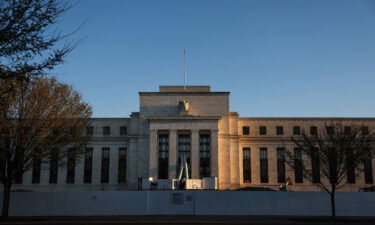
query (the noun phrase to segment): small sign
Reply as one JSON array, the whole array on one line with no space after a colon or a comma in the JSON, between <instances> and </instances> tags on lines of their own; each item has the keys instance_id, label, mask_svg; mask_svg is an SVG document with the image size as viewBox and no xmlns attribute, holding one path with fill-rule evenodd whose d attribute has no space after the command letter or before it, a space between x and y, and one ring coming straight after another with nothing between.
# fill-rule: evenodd
<instances>
[{"instance_id":1,"label":"small sign","mask_svg":"<svg viewBox=\"0 0 375 225\"><path fill-rule=\"evenodd\" d=\"M184 203L184 198L183 193L172 193L172 204L177 205L183 205Z\"/></svg>"}]
</instances>

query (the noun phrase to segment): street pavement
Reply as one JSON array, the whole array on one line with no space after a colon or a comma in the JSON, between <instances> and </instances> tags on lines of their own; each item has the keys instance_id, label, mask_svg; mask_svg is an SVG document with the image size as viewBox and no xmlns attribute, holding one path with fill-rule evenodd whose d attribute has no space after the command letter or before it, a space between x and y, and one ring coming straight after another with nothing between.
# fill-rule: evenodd
<instances>
[{"instance_id":1,"label":"street pavement","mask_svg":"<svg viewBox=\"0 0 375 225\"><path fill-rule=\"evenodd\" d=\"M168 225L211 224L225 225L236 224L242 224L277 225L294 225L298 224L315 225L340 225L375 224L375 217L340 217L334 222L328 217L309 217L263 216L106 216L88 217L82 216L84 217L21 217L11 218L7 221L0 220L0 225L7 224L33 224L35 225L39 224L44 225L49 224L70 225L77 224L81 225L86 224L93 224L97 225L108 224L124 224L135 225L146 224L159 225L164 224Z\"/></svg>"}]
</instances>

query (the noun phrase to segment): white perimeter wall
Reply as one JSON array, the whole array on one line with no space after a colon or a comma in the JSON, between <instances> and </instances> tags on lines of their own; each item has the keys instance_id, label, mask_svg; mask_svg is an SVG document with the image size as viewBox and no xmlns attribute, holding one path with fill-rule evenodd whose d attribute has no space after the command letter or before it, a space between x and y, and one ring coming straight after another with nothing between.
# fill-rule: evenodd
<instances>
[{"instance_id":1,"label":"white perimeter wall","mask_svg":"<svg viewBox=\"0 0 375 225\"><path fill-rule=\"evenodd\" d=\"M69 216L92 215L176 215L180 214L203 215L290 215L305 216L330 215L330 203L329 194L322 192L259 192L237 191L102 191L100 192L31 192L27 193L15 192L11 194L11 207L10 212L11 216ZM336 197L337 216L375 216L375 193L367 192L338 192Z\"/></svg>"}]
</instances>

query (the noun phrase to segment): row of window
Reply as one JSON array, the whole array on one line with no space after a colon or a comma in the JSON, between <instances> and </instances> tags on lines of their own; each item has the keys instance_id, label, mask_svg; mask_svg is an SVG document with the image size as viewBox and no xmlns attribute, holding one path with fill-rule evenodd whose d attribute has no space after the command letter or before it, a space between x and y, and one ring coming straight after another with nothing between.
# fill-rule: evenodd
<instances>
[{"instance_id":1,"label":"row of window","mask_svg":"<svg viewBox=\"0 0 375 225\"><path fill-rule=\"evenodd\" d=\"M265 126L259 126L259 135L267 135L267 127ZM282 126L276 126L276 135L284 135L284 127ZM301 130L300 126L293 126L293 135L301 135ZM318 130L317 126L310 126L310 135L316 135L318 134ZM243 126L242 129L242 134L245 135L250 135L250 127L248 126ZM334 134L334 127L328 126L326 129L327 134L330 135ZM349 126L345 126L344 129L344 133L346 134L350 134L351 132L351 127ZM369 130L368 126L363 126L362 128L362 132L365 134L369 134Z\"/></svg>"},{"instance_id":2,"label":"row of window","mask_svg":"<svg viewBox=\"0 0 375 225\"><path fill-rule=\"evenodd\" d=\"M110 135L111 133L111 127L109 126L103 126L102 129L102 134L105 135ZM127 135L127 126L120 126L119 129L119 134L122 135ZM92 126L87 126L86 129L86 135L93 135L94 133L94 127Z\"/></svg>"},{"instance_id":3,"label":"row of window","mask_svg":"<svg viewBox=\"0 0 375 225\"><path fill-rule=\"evenodd\" d=\"M159 154L158 165L158 179L168 179L169 157L169 134L158 134L158 150ZM199 153L200 157L199 164L199 172L200 178L210 176L210 134L205 134L203 133L199 135ZM191 173L191 139L190 134L179 134L177 139L178 143L178 150L177 171L177 177L181 171L183 160L186 160L187 167L189 176Z\"/></svg>"},{"instance_id":4,"label":"row of window","mask_svg":"<svg viewBox=\"0 0 375 225\"><path fill-rule=\"evenodd\" d=\"M68 154L66 168L66 183L71 184L75 183L76 165L76 153L74 148L68 149ZM93 148L86 148L84 155L84 167L83 182L87 184L92 183L93 157ZM118 150L119 157L118 158L118 173L117 177L118 183L126 183L126 169L127 149L124 147L120 147ZM59 165L59 151L56 149L51 152L51 156L49 168L49 184L57 184ZM110 153L110 148L106 147L102 147L101 174L101 183L109 183ZM41 167L41 160L36 158L33 162L32 175L32 183L36 184L40 183ZM21 184L22 182L22 174L16 178L16 183Z\"/></svg>"},{"instance_id":5,"label":"row of window","mask_svg":"<svg viewBox=\"0 0 375 225\"><path fill-rule=\"evenodd\" d=\"M285 150L282 146L276 149L277 165L277 177L278 183L283 183L286 181L285 164ZM259 148L260 160L260 183L269 183L268 168L268 151L266 147ZM294 167L295 183L303 183L303 168L302 153L299 148L294 148ZM243 183L251 183L251 149L246 146L243 150ZM311 157L311 163L312 183L320 183L320 161L318 155ZM364 166L364 175L366 184L373 184L372 159L370 158L366 162ZM356 183L355 169L352 163L350 155L347 157L347 183Z\"/></svg>"}]
</instances>

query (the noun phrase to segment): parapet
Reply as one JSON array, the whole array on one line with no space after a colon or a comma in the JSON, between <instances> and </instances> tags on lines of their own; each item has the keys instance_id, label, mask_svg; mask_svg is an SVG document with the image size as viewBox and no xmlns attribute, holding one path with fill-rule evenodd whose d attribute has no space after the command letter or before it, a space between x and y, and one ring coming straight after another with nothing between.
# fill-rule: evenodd
<instances>
[{"instance_id":1,"label":"parapet","mask_svg":"<svg viewBox=\"0 0 375 225\"><path fill-rule=\"evenodd\" d=\"M159 86L159 92L210 92L210 86Z\"/></svg>"}]
</instances>

